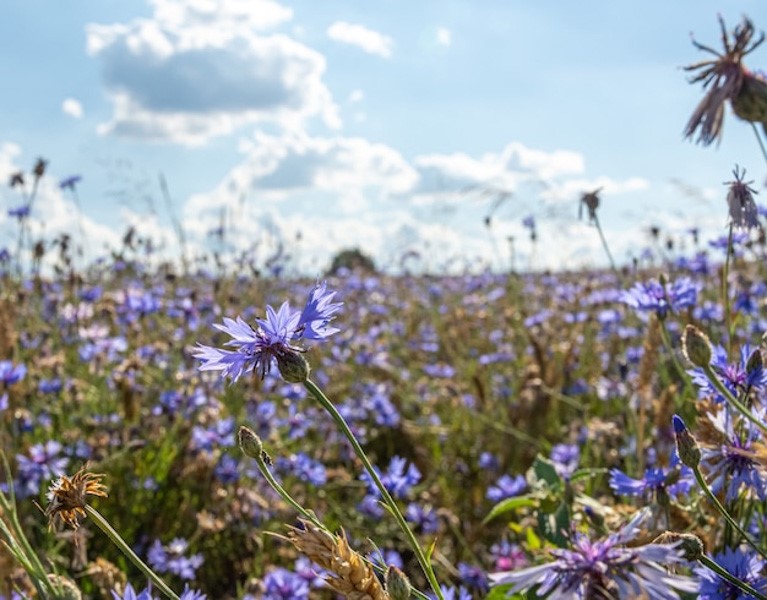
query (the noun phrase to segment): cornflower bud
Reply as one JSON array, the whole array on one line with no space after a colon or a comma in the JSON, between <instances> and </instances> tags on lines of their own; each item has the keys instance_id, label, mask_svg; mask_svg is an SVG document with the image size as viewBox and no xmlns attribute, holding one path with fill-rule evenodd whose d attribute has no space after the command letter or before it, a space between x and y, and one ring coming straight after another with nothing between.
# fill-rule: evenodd
<instances>
[{"instance_id":1,"label":"cornflower bud","mask_svg":"<svg viewBox=\"0 0 767 600\"><path fill-rule=\"evenodd\" d=\"M685 465L696 470L700 462L701 458L701 451L697 442L686 426L682 418L675 414L672 419L675 435L678 454L681 462Z\"/></svg>"},{"instance_id":2,"label":"cornflower bud","mask_svg":"<svg viewBox=\"0 0 767 600\"><path fill-rule=\"evenodd\" d=\"M693 325L688 324L685 328L682 340L682 349L685 356L692 364L698 367L705 368L709 366L712 358L712 348L708 337L699 329Z\"/></svg>"},{"instance_id":3,"label":"cornflower bud","mask_svg":"<svg viewBox=\"0 0 767 600\"><path fill-rule=\"evenodd\" d=\"M302 383L307 380L311 370L308 362L302 354L296 351L287 351L277 356L276 360L279 372L283 379L289 383Z\"/></svg>"},{"instance_id":4,"label":"cornflower bud","mask_svg":"<svg viewBox=\"0 0 767 600\"><path fill-rule=\"evenodd\" d=\"M405 573L395 566L389 565L385 574L385 589L392 600L408 600L411 596L412 587Z\"/></svg>"},{"instance_id":5,"label":"cornflower bud","mask_svg":"<svg viewBox=\"0 0 767 600\"><path fill-rule=\"evenodd\" d=\"M693 562L699 560L704 554L705 550L702 540L693 534L666 531L655 539L652 543L665 544L676 544L681 551L683 558L688 561Z\"/></svg>"},{"instance_id":6,"label":"cornflower bud","mask_svg":"<svg viewBox=\"0 0 767 600\"><path fill-rule=\"evenodd\" d=\"M245 426L240 426L238 433L238 440L240 448L246 456L257 459L261 457L263 452L263 447L262 442L258 435L252 430Z\"/></svg>"}]
</instances>

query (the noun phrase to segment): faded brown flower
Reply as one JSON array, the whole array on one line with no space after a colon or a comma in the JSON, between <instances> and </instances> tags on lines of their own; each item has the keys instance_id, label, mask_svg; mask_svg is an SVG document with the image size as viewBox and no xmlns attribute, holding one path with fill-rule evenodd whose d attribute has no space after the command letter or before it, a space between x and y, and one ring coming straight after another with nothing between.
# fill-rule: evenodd
<instances>
[{"instance_id":1,"label":"faded brown flower","mask_svg":"<svg viewBox=\"0 0 767 600\"><path fill-rule=\"evenodd\" d=\"M45 511L51 526L57 519L73 529L78 529L81 520L86 516L85 506L88 495L102 497L107 497L106 487L100 482L106 475L87 472L85 466L71 477L63 475L50 486L48 494L49 503Z\"/></svg>"},{"instance_id":2,"label":"faded brown flower","mask_svg":"<svg viewBox=\"0 0 767 600\"><path fill-rule=\"evenodd\" d=\"M743 58L761 44L765 40L764 32L754 41L754 28L752 23L746 16L729 36L724 21L720 15L721 38L724 52L720 53L710 47L700 44L693 39L693 45L700 50L713 54L716 58L699 62L685 67L685 70L697 73L690 79L691 83L702 82L706 94L696 108L686 126L684 132L686 138L692 138L697 130L698 134L696 142L707 145L720 140L723 126L725 103L729 101L736 115L742 119L752 122L764 122L767 115L767 82L747 69L742 63Z\"/></svg>"}]
</instances>

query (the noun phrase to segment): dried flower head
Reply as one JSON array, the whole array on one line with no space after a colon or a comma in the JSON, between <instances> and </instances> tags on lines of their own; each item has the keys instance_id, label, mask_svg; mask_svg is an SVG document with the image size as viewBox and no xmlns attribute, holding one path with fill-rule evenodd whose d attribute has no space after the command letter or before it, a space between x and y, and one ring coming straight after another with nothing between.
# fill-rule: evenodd
<instances>
[{"instance_id":1,"label":"dried flower head","mask_svg":"<svg viewBox=\"0 0 767 600\"><path fill-rule=\"evenodd\" d=\"M583 193L579 202L579 219L582 219L583 207L585 206L587 210L587 215L590 222L597 221L596 209L599 207L600 201L598 194L602 188L599 188L591 192Z\"/></svg>"},{"instance_id":2,"label":"dried flower head","mask_svg":"<svg viewBox=\"0 0 767 600\"><path fill-rule=\"evenodd\" d=\"M735 179L724 184L729 186L727 198L730 219L733 226L748 229L759 227L757 207L752 194L759 193L750 186L754 181L744 181L745 173L745 169L739 170L737 164L733 172Z\"/></svg>"},{"instance_id":3,"label":"dried flower head","mask_svg":"<svg viewBox=\"0 0 767 600\"><path fill-rule=\"evenodd\" d=\"M77 529L81 519L85 518L86 497L89 495L101 497L107 497L106 487L100 482L106 475L88 472L84 466L71 477L63 475L50 486L48 496L49 503L45 510L51 526L57 519L73 529Z\"/></svg>"},{"instance_id":4,"label":"dried flower head","mask_svg":"<svg viewBox=\"0 0 767 600\"><path fill-rule=\"evenodd\" d=\"M693 40L693 45L699 49L714 55L715 59L702 61L685 67L686 71L698 72L690 79L691 83L703 82L703 87L707 92L693 113L684 130L685 138L690 138L698 131L697 142L707 146L721 138L725 103L729 100L737 116L748 121L764 121L760 116L767 113L767 85L760 85L764 81L746 69L742 62L743 58L761 44L765 39L764 32L753 42L754 28L752 23L746 16L729 36L723 19L720 15L719 20L724 50L723 54Z\"/></svg>"},{"instance_id":5,"label":"dried flower head","mask_svg":"<svg viewBox=\"0 0 767 600\"><path fill-rule=\"evenodd\" d=\"M305 520L301 520L301 528L290 527L289 539L299 551L329 572L327 583L333 590L352 600L391 600L386 592L369 564L349 545L345 535L334 535Z\"/></svg>"}]
</instances>

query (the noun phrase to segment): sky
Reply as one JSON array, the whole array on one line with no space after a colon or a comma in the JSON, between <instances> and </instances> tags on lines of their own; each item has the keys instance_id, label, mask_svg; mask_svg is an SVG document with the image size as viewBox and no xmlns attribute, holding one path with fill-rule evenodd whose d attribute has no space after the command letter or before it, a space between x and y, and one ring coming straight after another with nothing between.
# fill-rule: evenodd
<instances>
[{"instance_id":1,"label":"sky","mask_svg":"<svg viewBox=\"0 0 767 600\"><path fill-rule=\"evenodd\" d=\"M339 249L358 247L384 269L457 270L468 268L575 268L605 265L605 257L596 229L578 217L579 194L601 187L600 218L612 253L621 264L640 254L652 226L692 247L687 231L696 226L709 236L723 235L727 226L726 187L736 164L744 168L767 203L767 168L750 126L727 114L721 144L705 148L683 139L683 127L703 93L681 68L706 57L691 44L691 38L720 49L719 13L731 29L746 14L759 30L767 27L767 8L762 0L674 2L521 1L381 0L374 2L239 0L5 0L0 33L0 246L15 247L18 224L6 211L22 203L21 190L3 184L18 170L29 172L39 155L50 161L33 205L32 232L49 238L67 230L91 257L105 253L130 225L157 242L159 258L179 258L181 250L173 221L183 228L187 257L215 251L228 258L247 252L261 262L280 252L296 272L319 276ZM750 69L767 68L767 42L744 60ZM81 175L75 191L58 187L60 179ZM522 220L532 215L538 235L533 243Z\"/></svg>"}]
</instances>

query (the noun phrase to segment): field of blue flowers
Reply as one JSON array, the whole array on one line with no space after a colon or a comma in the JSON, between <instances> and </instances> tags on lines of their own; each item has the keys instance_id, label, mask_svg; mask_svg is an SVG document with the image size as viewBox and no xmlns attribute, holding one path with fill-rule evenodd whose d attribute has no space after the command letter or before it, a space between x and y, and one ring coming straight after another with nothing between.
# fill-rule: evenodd
<instances>
[{"instance_id":1,"label":"field of blue flowers","mask_svg":"<svg viewBox=\"0 0 767 600\"><path fill-rule=\"evenodd\" d=\"M652 265L566 273L469 273L462 275L394 275L341 267L320 280L216 273L199 268L149 268L128 242L110 258L77 272L61 243L59 260L47 276L34 267L39 248L25 237L23 209L17 253L5 251L0 259L0 541L0 598L188 600L347 598L354 600L549 598L767 599L767 372L765 368L767 261L763 210L743 172L737 169L721 202L730 223L722 238L708 241L689 231L691 254L655 253ZM689 126L711 143L718 133L708 94ZM599 191L584 193L581 204L598 233ZM749 21L734 30L732 53L750 42ZM745 98L722 95L748 120ZM726 74L704 81L714 92L727 85Z\"/></svg>"}]
</instances>

